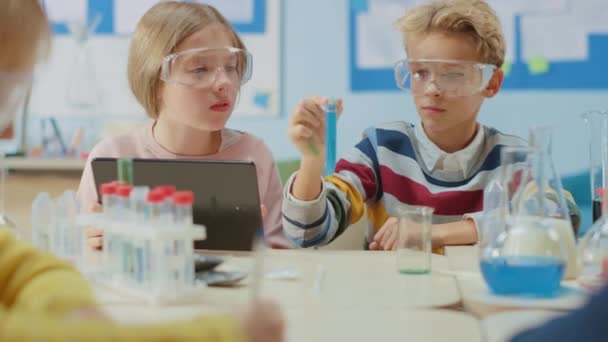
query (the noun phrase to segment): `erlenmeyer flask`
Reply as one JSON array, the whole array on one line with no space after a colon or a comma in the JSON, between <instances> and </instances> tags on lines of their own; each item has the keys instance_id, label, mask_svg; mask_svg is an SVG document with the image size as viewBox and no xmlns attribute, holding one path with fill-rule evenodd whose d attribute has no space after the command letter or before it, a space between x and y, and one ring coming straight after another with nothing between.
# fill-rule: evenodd
<instances>
[{"instance_id":1,"label":"erlenmeyer flask","mask_svg":"<svg viewBox=\"0 0 608 342\"><path fill-rule=\"evenodd\" d=\"M506 228L506 219L509 212L509 207L508 203L509 197L508 189L506 183L507 177L511 172L512 164L502 165L495 177L490 181L484 189L483 202L483 218L479 228L479 245L482 256L484 249L492 244L500 234L504 232Z\"/></svg>"},{"instance_id":2,"label":"erlenmeyer flask","mask_svg":"<svg viewBox=\"0 0 608 342\"><path fill-rule=\"evenodd\" d=\"M538 148L528 147L507 147L502 150L501 163L503 164L502 183L508 197L508 206L502 210L503 221L495 219L496 225L491 231L495 233L487 235L494 241L486 241L481 251L481 267L482 273L490 289L495 293L503 295L529 295L543 297L549 297L557 294L568 260L568 249L561 236L559 225L569 225L569 220L553 218L549 212L554 211L557 206L542 192L537 190L544 181L538 170L543 158Z\"/></svg>"},{"instance_id":3,"label":"erlenmeyer flask","mask_svg":"<svg viewBox=\"0 0 608 342\"><path fill-rule=\"evenodd\" d=\"M531 175L533 191L526 193L525 187L522 194L518 216L526 215L545 218L545 222L552 224L558 233L566 248L567 254L567 262L565 276L568 280L578 277L579 269L577 260L576 239L580 214L572 212L577 208L569 208L559 174L553 163L552 152L553 129L549 126L538 126L530 130L530 143L534 148L536 152L532 161Z\"/></svg>"},{"instance_id":4,"label":"erlenmeyer flask","mask_svg":"<svg viewBox=\"0 0 608 342\"><path fill-rule=\"evenodd\" d=\"M494 220L495 227L487 227L485 243L481 251L481 270L485 280L492 292L502 295L527 295L549 297L557 294L567 263L567 249L552 221L535 210L521 210L526 208L522 201L522 192L534 187L537 180L531 177L536 151L527 147L507 147L502 150L501 162L505 167L503 184L507 190L509 201L508 209L503 210L502 220Z\"/></svg>"},{"instance_id":5,"label":"erlenmeyer flask","mask_svg":"<svg viewBox=\"0 0 608 342\"><path fill-rule=\"evenodd\" d=\"M95 75L95 68L89 52L89 39L99 23L100 17L97 15L88 27L86 23L76 22L70 22L68 27L73 38L76 44L76 49L73 62L70 69L70 73L67 88L67 100L69 105L78 108L92 108L98 106L100 101L100 94Z\"/></svg>"},{"instance_id":6,"label":"erlenmeyer flask","mask_svg":"<svg viewBox=\"0 0 608 342\"><path fill-rule=\"evenodd\" d=\"M608 187L608 111L588 111L581 116L587 125L589 134L590 181L593 218L594 224L602 215L602 197L601 192Z\"/></svg>"}]
</instances>

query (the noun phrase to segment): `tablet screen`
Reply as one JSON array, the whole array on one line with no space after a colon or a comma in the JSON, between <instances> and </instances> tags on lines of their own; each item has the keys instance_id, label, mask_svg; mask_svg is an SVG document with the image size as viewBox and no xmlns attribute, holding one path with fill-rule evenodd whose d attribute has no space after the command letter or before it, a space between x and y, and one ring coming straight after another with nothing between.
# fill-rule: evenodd
<instances>
[{"instance_id":1,"label":"tablet screen","mask_svg":"<svg viewBox=\"0 0 608 342\"><path fill-rule=\"evenodd\" d=\"M205 225L207 229L207 239L203 241L195 241L195 248L199 249L222 250L251 250L256 231L262 227L262 222L256 170L254 162L234 161L167 160L151 159L133 159L133 179L134 185L146 185L152 187L163 185L173 185L179 190L192 190L195 195L195 202L193 208L193 218L195 223ZM99 158L91 162L97 190L100 185L117 179L116 159L110 158Z\"/></svg>"}]
</instances>

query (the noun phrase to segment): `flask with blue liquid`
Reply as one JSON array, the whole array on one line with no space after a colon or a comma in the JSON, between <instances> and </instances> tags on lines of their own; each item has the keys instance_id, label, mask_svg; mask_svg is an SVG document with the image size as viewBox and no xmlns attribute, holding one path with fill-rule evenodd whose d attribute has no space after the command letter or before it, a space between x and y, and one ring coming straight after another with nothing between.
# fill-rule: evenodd
<instances>
[{"instance_id":1,"label":"flask with blue liquid","mask_svg":"<svg viewBox=\"0 0 608 342\"><path fill-rule=\"evenodd\" d=\"M500 191L505 192L506 206L501 205L502 220L498 220L496 215L488 222L496 225L497 234L489 234L492 238L481 246L480 263L482 274L489 288L495 294L504 295L543 297L554 297L560 294L561 282L567 274L575 276L577 272L576 255L572 227L561 183L551 160L551 130L545 127L534 129L531 139L531 147L504 147L501 155L502 177Z\"/></svg>"}]
</instances>

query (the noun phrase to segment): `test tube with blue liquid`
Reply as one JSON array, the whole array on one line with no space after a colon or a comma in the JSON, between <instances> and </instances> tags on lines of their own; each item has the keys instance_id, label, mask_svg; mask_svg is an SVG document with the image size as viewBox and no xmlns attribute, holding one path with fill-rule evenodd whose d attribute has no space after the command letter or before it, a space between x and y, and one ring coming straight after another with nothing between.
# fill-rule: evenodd
<instances>
[{"instance_id":1,"label":"test tube with blue liquid","mask_svg":"<svg viewBox=\"0 0 608 342\"><path fill-rule=\"evenodd\" d=\"M146 186L137 186L132 189L130 196L131 217L139 224L145 223L145 206L148 193L150 189Z\"/></svg>"},{"instance_id":2,"label":"test tube with blue liquid","mask_svg":"<svg viewBox=\"0 0 608 342\"><path fill-rule=\"evenodd\" d=\"M118 220L127 220L131 219L130 195L133 189L131 185L123 184L118 185L116 192L115 205ZM126 278L133 278L133 251L134 247L133 243L130 239L122 238L119 244L122 257L122 270Z\"/></svg>"},{"instance_id":3,"label":"test tube with blue liquid","mask_svg":"<svg viewBox=\"0 0 608 342\"><path fill-rule=\"evenodd\" d=\"M250 285L250 299L254 302L259 300L261 294L263 281L265 272L264 263L265 256L266 252L266 246L264 236L264 232L263 228L259 228L256 233L254 239L252 248L254 257L253 264L253 268L250 277L251 280Z\"/></svg>"},{"instance_id":4,"label":"test tube with blue liquid","mask_svg":"<svg viewBox=\"0 0 608 342\"><path fill-rule=\"evenodd\" d=\"M173 250L175 261L174 267L175 277L178 284L184 283L193 284L194 282L194 262L192 257L187 255L185 244L193 242L181 239L174 242ZM174 191L171 201L171 206L173 209L173 219L175 224L182 228L186 226L191 226L193 223L192 209L194 201L194 193L191 191ZM184 264L184 268L180 266Z\"/></svg>"},{"instance_id":5,"label":"test tube with blue liquid","mask_svg":"<svg viewBox=\"0 0 608 342\"><path fill-rule=\"evenodd\" d=\"M143 223L151 227L155 227L161 220L165 207L164 203L165 197L164 192L154 189L147 192L144 206ZM151 259L154 258L153 253L154 248L149 241L146 241L143 247L144 254L143 263L143 278L145 283L149 283L152 278L152 273Z\"/></svg>"},{"instance_id":6,"label":"test tube with blue liquid","mask_svg":"<svg viewBox=\"0 0 608 342\"><path fill-rule=\"evenodd\" d=\"M174 193L173 197L174 219L175 224L182 227L193 225L193 215L194 193L191 191L180 191ZM185 282L189 284L194 284L194 261L192 256L188 256L182 260L185 264ZM187 254L185 252L186 247L184 244L190 241L180 241L177 247L176 254L178 256Z\"/></svg>"},{"instance_id":7,"label":"test tube with blue liquid","mask_svg":"<svg viewBox=\"0 0 608 342\"><path fill-rule=\"evenodd\" d=\"M147 195L149 191L149 187L145 186L137 186L133 188L130 196L131 208L131 215L132 219L136 224L141 225L145 224L145 207ZM146 272L146 267L149 257L149 245L148 241L139 241L135 247L136 256L135 257L136 268L135 275L136 279L139 284L146 283L145 281L147 277Z\"/></svg>"},{"instance_id":8,"label":"test tube with blue liquid","mask_svg":"<svg viewBox=\"0 0 608 342\"><path fill-rule=\"evenodd\" d=\"M102 208L104 214L109 217L114 217L114 209L115 201L117 186L118 185L115 181L110 183L106 183L101 185L99 190L101 194Z\"/></svg>"},{"instance_id":9,"label":"test tube with blue liquid","mask_svg":"<svg viewBox=\"0 0 608 342\"><path fill-rule=\"evenodd\" d=\"M53 244L52 242L54 225L56 220L55 204L51 196L48 193L44 192L38 194L32 205L31 225L32 227L32 242L36 247L46 251L51 251Z\"/></svg>"},{"instance_id":10,"label":"test tube with blue liquid","mask_svg":"<svg viewBox=\"0 0 608 342\"><path fill-rule=\"evenodd\" d=\"M163 224L170 225L174 222L174 207L173 196L177 191L175 186L164 185L154 188L160 191L165 194L164 206L165 204L164 215L162 219Z\"/></svg>"},{"instance_id":11,"label":"test tube with blue liquid","mask_svg":"<svg viewBox=\"0 0 608 342\"><path fill-rule=\"evenodd\" d=\"M145 218L147 223L154 225L161 223L164 216L166 216L165 205L165 196L163 192L157 189L148 192L147 197L145 212L146 213Z\"/></svg>"},{"instance_id":12,"label":"test tube with blue liquid","mask_svg":"<svg viewBox=\"0 0 608 342\"><path fill-rule=\"evenodd\" d=\"M174 220L176 224L181 225L186 225L188 226L193 224L193 213L194 193L191 191L180 191L174 193L173 196Z\"/></svg>"},{"instance_id":13,"label":"test tube with blue liquid","mask_svg":"<svg viewBox=\"0 0 608 342\"><path fill-rule=\"evenodd\" d=\"M325 138L326 154L324 171L324 175L329 175L333 174L335 168L337 156L337 100L333 97L329 99L327 104L323 108L325 112Z\"/></svg>"},{"instance_id":14,"label":"test tube with blue liquid","mask_svg":"<svg viewBox=\"0 0 608 342\"><path fill-rule=\"evenodd\" d=\"M133 187L133 163L131 159L119 159L117 162L118 184L115 209L120 220L128 220L132 219L131 210L131 202L130 198ZM122 259L122 266L123 276L129 281L136 281L135 266L135 250L134 241L123 238L119 243Z\"/></svg>"}]
</instances>

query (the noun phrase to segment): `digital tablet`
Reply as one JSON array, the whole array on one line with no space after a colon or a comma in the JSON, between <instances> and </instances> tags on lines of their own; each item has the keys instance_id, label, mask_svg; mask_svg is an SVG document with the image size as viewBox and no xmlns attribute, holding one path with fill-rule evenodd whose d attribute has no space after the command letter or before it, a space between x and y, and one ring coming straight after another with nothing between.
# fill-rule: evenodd
<instances>
[{"instance_id":1,"label":"digital tablet","mask_svg":"<svg viewBox=\"0 0 608 342\"><path fill-rule=\"evenodd\" d=\"M195 241L195 249L248 251L252 249L256 231L262 228L262 220L255 163L248 161L175 160L151 159L133 159L133 182L135 186L147 186L151 188L162 185L173 185L179 190L189 190L194 192L195 200L193 207L193 223L205 225L207 230L207 238L203 241ZM91 161L98 197L100 185L117 179L117 158L98 158Z\"/></svg>"}]
</instances>

